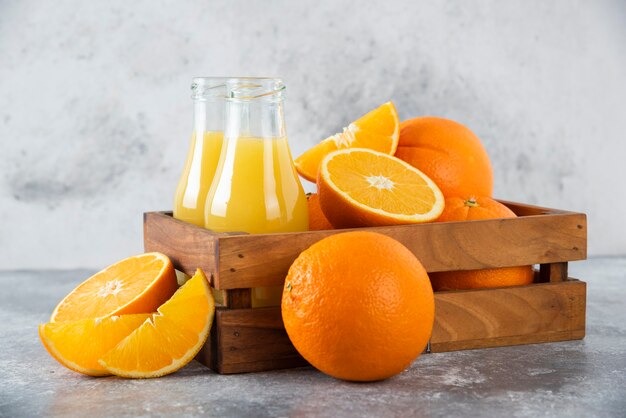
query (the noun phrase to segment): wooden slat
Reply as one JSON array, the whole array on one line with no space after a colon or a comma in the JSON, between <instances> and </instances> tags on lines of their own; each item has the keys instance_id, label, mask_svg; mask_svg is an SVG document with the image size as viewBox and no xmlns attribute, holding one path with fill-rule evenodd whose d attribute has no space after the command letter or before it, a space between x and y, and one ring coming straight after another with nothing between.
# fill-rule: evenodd
<instances>
[{"instance_id":1,"label":"wooden slat","mask_svg":"<svg viewBox=\"0 0 626 418\"><path fill-rule=\"evenodd\" d=\"M235 309L246 308L252 308L251 299L251 289L247 288L245 289L230 289L224 290L224 303L226 307Z\"/></svg>"},{"instance_id":2,"label":"wooden slat","mask_svg":"<svg viewBox=\"0 0 626 418\"><path fill-rule=\"evenodd\" d=\"M436 315L431 342L431 352L438 352L581 339L585 336L586 283L573 279L563 282L545 283L516 287L435 293ZM221 373L237 373L296 367L308 364L299 355L291 344L284 329L279 307L247 309L218 309L210 341L198 357L201 362Z\"/></svg>"},{"instance_id":3,"label":"wooden slat","mask_svg":"<svg viewBox=\"0 0 626 418\"><path fill-rule=\"evenodd\" d=\"M526 204L498 199L497 200L501 203L508 207L510 209L518 216L531 216L555 214L559 214L574 213L572 212L556 209L549 208L533 205Z\"/></svg>"},{"instance_id":4,"label":"wooden slat","mask_svg":"<svg viewBox=\"0 0 626 418\"><path fill-rule=\"evenodd\" d=\"M291 343L284 329L279 307L271 308L240 309L232 310L224 309L215 313L219 327L217 331L217 337L220 353L219 360L215 363L214 368L221 373L238 373L296 367L308 364L297 352Z\"/></svg>"},{"instance_id":5,"label":"wooden slat","mask_svg":"<svg viewBox=\"0 0 626 418\"><path fill-rule=\"evenodd\" d=\"M436 293L436 317L431 340L431 352L439 352L477 348L493 347L584 338L585 331L586 283L575 280L563 282L544 283L518 287Z\"/></svg>"},{"instance_id":6,"label":"wooden slat","mask_svg":"<svg viewBox=\"0 0 626 418\"><path fill-rule=\"evenodd\" d=\"M202 268L212 281L217 271L217 259L216 254L217 248L216 233L173 218L170 212L150 212L144 214L144 248L146 252L156 251L167 255L172 261L175 268L189 275L193 275L197 267Z\"/></svg>"},{"instance_id":7,"label":"wooden slat","mask_svg":"<svg viewBox=\"0 0 626 418\"><path fill-rule=\"evenodd\" d=\"M213 370L218 371L217 366L221 357L221 352L218 351L219 343L217 339L219 326L218 323L218 313L225 308L216 308L216 311L209 337L195 358L198 361Z\"/></svg>"},{"instance_id":8,"label":"wooden slat","mask_svg":"<svg viewBox=\"0 0 626 418\"><path fill-rule=\"evenodd\" d=\"M551 209L505 202L519 212L534 214L513 219L499 219L464 222L434 223L418 225L406 225L366 229L388 235L402 242L420 259L429 272L486 268L531 264L544 264L586 259L586 218L584 214L552 210L551 214L537 215ZM174 219L168 213L146 213L144 217L144 244L146 251L160 251L171 257L177 269L192 275L197 267L203 268L210 278L213 286L219 289L236 289L282 285L289 266L300 252L324 237L347 230L275 234L243 235L220 234Z\"/></svg>"},{"instance_id":9,"label":"wooden slat","mask_svg":"<svg viewBox=\"0 0 626 418\"><path fill-rule=\"evenodd\" d=\"M371 228L366 229L387 235L400 241L415 254L429 272L476 269L572 261L586 258L586 218L584 214L571 213L530 216L509 219L497 219L474 221L438 223ZM289 267L298 255L309 246L323 238L346 230L332 231L315 231L287 234L271 234L218 237L219 247L219 271L214 282L217 288L225 289L282 285Z\"/></svg>"}]
</instances>

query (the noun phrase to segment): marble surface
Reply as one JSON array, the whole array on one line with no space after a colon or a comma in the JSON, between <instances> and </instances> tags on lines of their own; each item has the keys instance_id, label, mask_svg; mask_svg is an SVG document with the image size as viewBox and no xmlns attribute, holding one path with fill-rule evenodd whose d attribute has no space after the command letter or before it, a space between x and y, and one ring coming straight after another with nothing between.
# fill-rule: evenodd
<instances>
[{"instance_id":1,"label":"marble surface","mask_svg":"<svg viewBox=\"0 0 626 418\"><path fill-rule=\"evenodd\" d=\"M383 382L360 384L338 381L309 368L240 375L220 376L194 362L173 375L154 380L126 380L113 377L99 378L85 377L65 369L48 356L37 336L36 325L47 319L55 303L92 271L0 271L0 363L0 417L61 416L65 417L160 416L291 417L326 416L330 417L369 416L463 417L486 416L534 417L584 416L623 417L626 406L626 258L600 258L570 264L570 274L588 283L587 337L579 341L423 355L405 372Z\"/></svg>"},{"instance_id":2,"label":"marble surface","mask_svg":"<svg viewBox=\"0 0 626 418\"><path fill-rule=\"evenodd\" d=\"M189 88L192 77L203 75L275 76L284 78L288 89L286 115L290 144L295 155L387 100L394 100L402 119L428 114L448 117L466 124L482 139L495 167L495 195L499 198L589 213L589 254L606 255L626 254L626 232L621 211L626 205L626 194L614 192L626 150L626 106L622 105L626 94L626 6L623 0L557 1L438 0L434 1L390 0L366 7L356 0L289 1L195 0L180 2L153 0L90 2L80 1L0 0L0 248L2 269L39 268L97 268L142 250L141 212L170 209L191 134L192 105Z\"/></svg>"}]
</instances>

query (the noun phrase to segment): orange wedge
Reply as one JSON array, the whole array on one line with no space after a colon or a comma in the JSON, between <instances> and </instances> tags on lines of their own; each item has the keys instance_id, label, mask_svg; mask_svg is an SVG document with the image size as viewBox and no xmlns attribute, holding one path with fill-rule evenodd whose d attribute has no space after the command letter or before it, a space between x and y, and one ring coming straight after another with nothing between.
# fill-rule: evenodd
<instances>
[{"instance_id":1,"label":"orange wedge","mask_svg":"<svg viewBox=\"0 0 626 418\"><path fill-rule=\"evenodd\" d=\"M444 209L444 198L440 190L434 182L419 170L399 159L383 153L367 149L352 148L333 152L324 158L321 164L317 184L321 208L328 219L335 228L393 225L426 222L435 220Z\"/></svg>"},{"instance_id":2,"label":"orange wedge","mask_svg":"<svg viewBox=\"0 0 626 418\"><path fill-rule=\"evenodd\" d=\"M133 315L113 316L109 317L86 319L69 322L52 322L38 326L41 340L49 354L66 367L77 372L93 376L111 375L108 371L97 362L107 352L113 348L122 340L130 334L151 316L151 314L135 314Z\"/></svg>"},{"instance_id":3,"label":"orange wedge","mask_svg":"<svg viewBox=\"0 0 626 418\"><path fill-rule=\"evenodd\" d=\"M170 298L177 288L177 282L174 268L168 257L160 253L147 253L124 259L108 267L92 276L77 287L58 304L51 316L50 322L75 321L82 319L124 314L145 313L154 312L160 305Z\"/></svg>"},{"instance_id":4,"label":"orange wedge","mask_svg":"<svg viewBox=\"0 0 626 418\"><path fill-rule=\"evenodd\" d=\"M206 341L213 321L215 306L213 296L206 277L202 270L198 269L193 277L188 281L166 302L158 310L154 315L111 350L105 354L98 363L112 374L124 377L137 378L149 378L162 376L177 371L192 360Z\"/></svg>"},{"instance_id":5,"label":"orange wedge","mask_svg":"<svg viewBox=\"0 0 626 418\"><path fill-rule=\"evenodd\" d=\"M392 102L387 102L353 122L341 132L331 136L305 152L294 161L297 172L303 177L311 182L315 182L320 163L325 156L334 151L347 148L366 148L393 155L397 149L399 138L399 122L397 112Z\"/></svg>"}]
</instances>

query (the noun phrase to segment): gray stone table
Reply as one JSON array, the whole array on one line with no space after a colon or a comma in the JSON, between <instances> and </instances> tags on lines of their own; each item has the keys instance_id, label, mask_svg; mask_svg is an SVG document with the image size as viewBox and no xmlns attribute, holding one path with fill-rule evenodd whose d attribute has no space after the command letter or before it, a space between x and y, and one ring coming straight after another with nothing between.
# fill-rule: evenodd
<instances>
[{"instance_id":1,"label":"gray stone table","mask_svg":"<svg viewBox=\"0 0 626 418\"><path fill-rule=\"evenodd\" d=\"M66 370L48 356L37 336L37 324L46 321L56 303L80 281L90 275L90 271L28 271L0 272L0 417L58 416L86 416L90 417L175 415L180 416L358 416L396 416L400 417L473 416L578 416L626 416L626 258L603 258L569 264L571 275L588 282L587 337L579 341L423 355L406 372L382 382L361 384L338 381L310 368L240 375L220 376L194 362L177 373L163 378L150 380L126 380L113 377L89 378Z\"/></svg>"}]
</instances>

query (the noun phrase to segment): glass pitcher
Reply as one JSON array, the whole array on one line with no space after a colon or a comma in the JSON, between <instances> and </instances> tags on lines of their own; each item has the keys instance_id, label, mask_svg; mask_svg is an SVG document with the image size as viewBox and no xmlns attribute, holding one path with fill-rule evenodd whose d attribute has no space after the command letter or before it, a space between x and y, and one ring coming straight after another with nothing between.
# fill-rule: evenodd
<instances>
[{"instance_id":1,"label":"glass pitcher","mask_svg":"<svg viewBox=\"0 0 626 418\"><path fill-rule=\"evenodd\" d=\"M226 78L200 77L192 79L192 98L194 102L194 121L190 147L185 165L175 193L173 214L175 218L204 227L204 209L206 198L218 164L222 145L224 126L224 117L226 90Z\"/></svg>"},{"instance_id":2,"label":"glass pitcher","mask_svg":"<svg viewBox=\"0 0 626 418\"><path fill-rule=\"evenodd\" d=\"M285 87L281 80L268 78L242 78L226 80L225 121L222 149L212 184L207 195L205 207L204 226L217 232L238 231L250 233L292 232L308 230L308 211L306 197L294 166L286 135L283 104ZM276 288L257 288L252 290L252 307L279 305L282 291L280 286Z\"/></svg>"}]
</instances>

